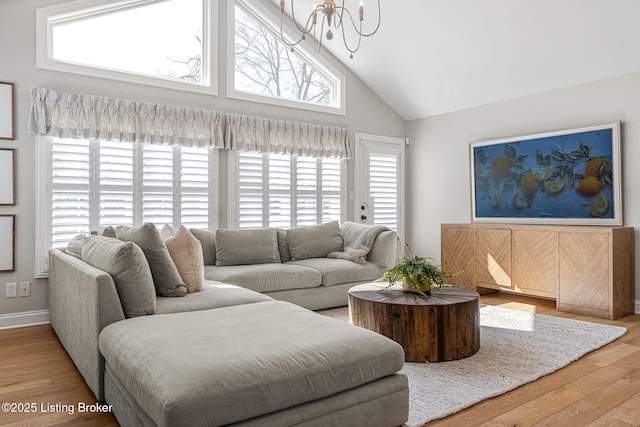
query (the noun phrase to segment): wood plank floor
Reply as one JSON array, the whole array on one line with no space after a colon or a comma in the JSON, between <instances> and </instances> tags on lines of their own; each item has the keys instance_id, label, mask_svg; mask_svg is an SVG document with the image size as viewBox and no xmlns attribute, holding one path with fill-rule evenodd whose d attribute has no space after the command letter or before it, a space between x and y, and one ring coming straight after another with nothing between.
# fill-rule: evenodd
<instances>
[{"instance_id":1,"label":"wood plank floor","mask_svg":"<svg viewBox=\"0 0 640 427\"><path fill-rule=\"evenodd\" d=\"M555 302L516 295L500 293L481 296L482 303L537 313L627 327L630 331L618 340L589 354L557 372L505 394L485 401L445 419L433 422L428 426L492 426L496 427L557 426L569 427L580 426L640 426L640 315L632 315L613 322L555 311ZM0 403L36 403L35 412L8 413L0 411L0 426L118 426L112 414L78 412L78 403L95 404L95 399L71 361L49 325L0 331ZM56 403L67 406L55 408Z\"/></svg>"}]
</instances>

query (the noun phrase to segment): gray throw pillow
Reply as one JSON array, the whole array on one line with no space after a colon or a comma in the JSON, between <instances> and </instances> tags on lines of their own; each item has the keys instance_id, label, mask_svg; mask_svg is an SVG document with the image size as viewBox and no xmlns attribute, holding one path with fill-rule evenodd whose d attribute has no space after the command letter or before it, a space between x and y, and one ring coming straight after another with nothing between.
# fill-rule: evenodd
<instances>
[{"instance_id":1,"label":"gray throw pillow","mask_svg":"<svg viewBox=\"0 0 640 427\"><path fill-rule=\"evenodd\" d=\"M216 265L216 253L215 238L216 234L215 231L211 231L204 229L197 229L193 228L189 230L201 243L204 261L204 265Z\"/></svg>"},{"instance_id":2,"label":"gray throw pillow","mask_svg":"<svg viewBox=\"0 0 640 427\"><path fill-rule=\"evenodd\" d=\"M84 242L88 236L84 234L79 234L72 239L68 244L64 252L75 257L80 258L82 257L82 249Z\"/></svg>"},{"instance_id":3,"label":"gray throw pillow","mask_svg":"<svg viewBox=\"0 0 640 427\"><path fill-rule=\"evenodd\" d=\"M133 242L141 248L147 259L153 277L153 281L158 295L170 297L177 296L185 296L187 293L186 286L180 275L156 226L152 223L145 223L137 227L124 226L122 225L116 227L116 234L118 239L125 241Z\"/></svg>"},{"instance_id":4,"label":"gray throw pillow","mask_svg":"<svg viewBox=\"0 0 640 427\"><path fill-rule=\"evenodd\" d=\"M340 233L339 222L335 221L315 226L299 227L288 229L286 233L292 262L311 258L320 258L325 257L331 252L343 250L343 240Z\"/></svg>"},{"instance_id":5,"label":"gray throw pillow","mask_svg":"<svg viewBox=\"0 0 640 427\"><path fill-rule=\"evenodd\" d=\"M216 235L216 266L226 266L252 264L275 263L280 262L279 257L277 235L275 229L246 229L244 230L217 230Z\"/></svg>"},{"instance_id":6,"label":"gray throw pillow","mask_svg":"<svg viewBox=\"0 0 640 427\"><path fill-rule=\"evenodd\" d=\"M108 237L92 235L85 238L82 247L82 259L89 264L104 271L112 276L126 318L154 314L156 307L156 292L149 265L143 252L138 246L131 242L126 242Z\"/></svg>"}]
</instances>

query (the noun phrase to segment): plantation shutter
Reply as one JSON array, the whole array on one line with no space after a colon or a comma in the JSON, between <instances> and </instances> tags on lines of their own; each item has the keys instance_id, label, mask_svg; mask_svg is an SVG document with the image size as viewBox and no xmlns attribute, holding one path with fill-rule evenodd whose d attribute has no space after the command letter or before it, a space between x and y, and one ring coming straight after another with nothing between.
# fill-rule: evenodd
<instances>
[{"instance_id":1,"label":"plantation shutter","mask_svg":"<svg viewBox=\"0 0 640 427\"><path fill-rule=\"evenodd\" d=\"M99 172L100 176L99 205L99 224L101 228L111 225L134 224L134 202L133 198L134 188L133 184L134 180L134 145L111 142L102 142L100 146Z\"/></svg>"},{"instance_id":2,"label":"plantation shutter","mask_svg":"<svg viewBox=\"0 0 640 427\"><path fill-rule=\"evenodd\" d=\"M337 159L317 158L247 152L239 152L237 163L238 185L237 190L238 228L280 227L284 228L316 224L341 219L341 161Z\"/></svg>"},{"instance_id":3,"label":"plantation shutter","mask_svg":"<svg viewBox=\"0 0 640 427\"><path fill-rule=\"evenodd\" d=\"M390 155L375 153L369 155L369 188L370 194L373 199L373 213L374 223L387 226L394 230L398 229L398 161L396 155Z\"/></svg>"},{"instance_id":4,"label":"plantation shutter","mask_svg":"<svg viewBox=\"0 0 640 427\"><path fill-rule=\"evenodd\" d=\"M181 164L180 168L181 178L181 223L188 228L208 228L209 218L209 151L183 147L181 150Z\"/></svg>"},{"instance_id":5,"label":"plantation shutter","mask_svg":"<svg viewBox=\"0 0 640 427\"><path fill-rule=\"evenodd\" d=\"M89 143L85 141L72 139L55 139L52 148L52 183L51 190L52 196L51 219L51 242L53 248L66 246L73 237L81 233L88 234L91 229L91 183L92 179L90 171L91 160Z\"/></svg>"},{"instance_id":6,"label":"plantation shutter","mask_svg":"<svg viewBox=\"0 0 640 427\"><path fill-rule=\"evenodd\" d=\"M238 222L239 228L258 228L263 226L263 162L262 155L257 153L239 153L238 158Z\"/></svg>"}]
</instances>

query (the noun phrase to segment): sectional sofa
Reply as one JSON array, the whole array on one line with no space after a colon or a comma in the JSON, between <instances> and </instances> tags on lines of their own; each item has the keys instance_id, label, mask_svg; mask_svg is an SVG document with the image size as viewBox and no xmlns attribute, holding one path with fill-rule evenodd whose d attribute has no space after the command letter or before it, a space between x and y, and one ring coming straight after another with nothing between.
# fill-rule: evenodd
<instances>
[{"instance_id":1,"label":"sectional sofa","mask_svg":"<svg viewBox=\"0 0 640 427\"><path fill-rule=\"evenodd\" d=\"M402 425L408 418L408 378L399 372L405 360L401 346L380 335L318 314L300 306L319 308L346 304L346 290L355 284L377 279L395 257L396 234L384 228L345 223L340 227L333 223L287 230L219 230L215 233L204 230L170 230L164 239L153 224L104 230L107 236L78 236L65 250L53 249L50 253L49 308L52 327L98 400L111 404L115 416L123 426L236 425L284 426L289 425Z\"/></svg>"}]
</instances>

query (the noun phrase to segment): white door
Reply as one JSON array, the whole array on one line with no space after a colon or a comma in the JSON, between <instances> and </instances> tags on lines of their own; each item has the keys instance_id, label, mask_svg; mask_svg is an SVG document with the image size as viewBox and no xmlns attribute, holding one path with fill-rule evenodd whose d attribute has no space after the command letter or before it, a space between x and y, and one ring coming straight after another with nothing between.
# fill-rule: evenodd
<instances>
[{"instance_id":1,"label":"white door","mask_svg":"<svg viewBox=\"0 0 640 427\"><path fill-rule=\"evenodd\" d=\"M402 240L404 236L404 139L373 135L356 133L356 185L355 208L356 220L364 223L385 225L398 232Z\"/></svg>"}]
</instances>

